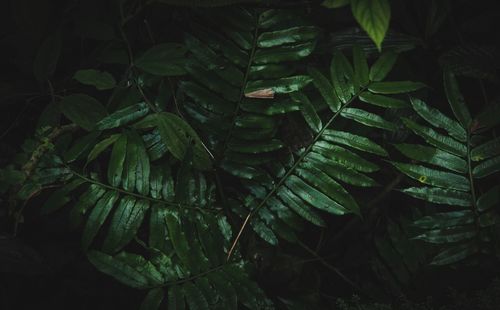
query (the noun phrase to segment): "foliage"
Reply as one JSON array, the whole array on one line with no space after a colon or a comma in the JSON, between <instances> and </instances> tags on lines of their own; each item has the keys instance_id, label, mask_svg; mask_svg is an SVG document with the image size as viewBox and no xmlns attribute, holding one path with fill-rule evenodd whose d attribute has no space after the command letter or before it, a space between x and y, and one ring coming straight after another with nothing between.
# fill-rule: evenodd
<instances>
[{"instance_id":1,"label":"foliage","mask_svg":"<svg viewBox=\"0 0 500 310\"><path fill-rule=\"evenodd\" d=\"M430 51L452 18L452 4L433 1L418 6L425 18L422 34L406 30L399 5L385 0L327 0L320 3L276 1L151 1L129 0L111 2L102 17L94 20L78 12L94 9L90 3L73 2L59 8L66 17L39 36L27 69L20 64L19 82L27 74L41 104L34 113L20 112L26 132L17 132L13 142L2 144L7 150L0 171L0 188L4 210L0 213L6 240L0 259L17 272L38 259L33 250L16 243L33 219L64 218L55 225L79 236L78 251L100 272L123 285L141 291L141 309L393 309L387 300L413 294L430 282L427 275L463 267L479 269L498 265L499 247L500 163L499 100L489 98L490 87L498 83L495 49L479 43L460 42ZM358 299L343 301L336 298L354 293L380 301L366 306ZM421 309L429 305L398 300L402 309ZM12 9L20 15L28 8L29 0L12 3ZM350 18L348 28L338 28L329 18ZM76 61L78 48L84 57ZM24 95L12 90L13 98ZM6 88L20 86L9 82Z\"/></svg>"}]
</instances>

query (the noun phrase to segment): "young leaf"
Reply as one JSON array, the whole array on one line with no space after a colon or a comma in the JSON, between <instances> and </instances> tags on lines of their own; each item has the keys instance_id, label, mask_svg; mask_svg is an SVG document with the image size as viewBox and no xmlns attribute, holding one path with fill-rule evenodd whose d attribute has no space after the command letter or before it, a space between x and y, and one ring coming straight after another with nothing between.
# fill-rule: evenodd
<instances>
[{"instance_id":1,"label":"young leaf","mask_svg":"<svg viewBox=\"0 0 500 310\"><path fill-rule=\"evenodd\" d=\"M391 8L388 0L351 0L351 5L353 16L374 42L378 49L381 50L382 42L388 29L391 13Z\"/></svg>"}]
</instances>

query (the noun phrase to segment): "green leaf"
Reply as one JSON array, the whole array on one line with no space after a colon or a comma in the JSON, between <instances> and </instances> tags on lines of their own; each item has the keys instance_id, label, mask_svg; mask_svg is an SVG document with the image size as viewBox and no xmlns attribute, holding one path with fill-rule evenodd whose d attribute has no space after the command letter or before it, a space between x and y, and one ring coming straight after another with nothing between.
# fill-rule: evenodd
<instances>
[{"instance_id":1,"label":"green leaf","mask_svg":"<svg viewBox=\"0 0 500 310\"><path fill-rule=\"evenodd\" d=\"M159 309L159 307L164 298L164 292L162 288L156 288L149 290L145 298L141 304L140 309L141 310L155 310Z\"/></svg>"},{"instance_id":2,"label":"green leaf","mask_svg":"<svg viewBox=\"0 0 500 310\"><path fill-rule=\"evenodd\" d=\"M431 164L460 173L463 173L467 172L467 162L463 159L459 157L435 148L416 144L399 144L394 146L403 154L411 159L420 161Z\"/></svg>"},{"instance_id":3,"label":"green leaf","mask_svg":"<svg viewBox=\"0 0 500 310\"><path fill-rule=\"evenodd\" d=\"M479 250L476 243L467 243L463 244L460 244L449 247L442 251L432 260L431 265L447 265L455 263L463 260L478 252Z\"/></svg>"},{"instance_id":4,"label":"green leaf","mask_svg":"<svg viewBox=\"0 0 500 310\"><path fill-rule=\"evenodd\" d=\"M470 184L468 179L464 177L464 176L438 170L431 169L423 166L408 164L392 162L393 165L399 170L410 177L424 184L427 184L448 189L455 189L461 191L470 191Z\"/></svg>"},{"instance_id":5,"label":"green leaf","mask_svg":"<svg viewBox=\"0 0 500 310\"><path fill-rule=\"evenodd\" d=\"M149 112L149 108L147 104L143 102L121 109L105 117L97 123L97 129L102 130L106 129L110 129L118 127L136 120L144 116Z\"/></svg>"},{"instance_id":6,"label":"green leaf","mask_svg":"<svg viewBox=\"0 0 500 310\"><path fill-rule=\"evenodd\" d=\"M209 310L209 306L207 301L200 290L192 283L191 282L187 282L183 285L183 289L185 293L186 301L188 305L190 310Z\"/></svg>"},{"instance_id":7,"label":"green leaf","mask_svg":"<svg viewBox=\"0 0 500 310\"><path fill-rule=\"evenodd\" d=\"M42 206L40 210L41 214L48 214L56 211L68 203L71 199L69 195L71 191L72 191L84 183L85 181L81 179L76 179L61 188L56 190L50 195Z\"/></svg>"},{"instance_id":8,"label":"green leaf","mask_svg":"<svg viewBox=\"0 0 500 310\"><path fill-rule=\"evenodd\" d=\"M472 202L472 196L468 193L462 192L449 189L445 189L434 187L410 187L401 191L415 198L425 200L434 203L441 204L445 204L455 206L462 206L466 207L471 206Z\"/></svg>"},{"instance_id":9,"label":"green leaf","mask_svg":"<svg viewBox=\"0 0 500 310\"><path fill-rule=\"evenodd\" d=\"M474 225L470 225L466 226L462 226L447 228L430 230L413 238L423 240L427 242L437 244L452 243L471 239L476 237L476 230Z\"/></svg>"},{"instance_id":10,"label":"green leaf","mask_svg":"<svg viewBox=\"0 0 500 310\"><path fill-rule=\"evenodd\" d=\"M481 195L477 201L477 205L478 211L482 212L488 210L493 207L499 204L500 202L500 185L497 185L492 188L482 195Z\"/></svg>"},{"instance_id":11,"label":"green leaf","mask_svg":"<svg viewBox=\"0 0 500 310\"><path fill-rule=\"evenodd\" d=\"M463 144L455 140L450 137L442 135L438 133L432 129L428 127L422 126L416 123L411 120L406 118L401 118L404 124L418 135L425 139L428 143L440 149L458 156L465 157L467 153L467 147Z\"/></svg>"},{"instance_id":12,"label":"green leaf","mask_svg":"<svg viewBox=\"0 0 500 310\"><path fill-rule=\"evenodd\" d=\"M344 145L363 151L374 154L384 156L388 155L386 151L382 147L365 137L353 134L346 132L326 129L324 132L323 137L325 140Z\"/></svg>"},{"instance_id":13,"label":"green leaf","mask_svg":"<svg viewBox=\"0 0 500 310\"><path fill-rule=\"evenodd\" d=\"M406 81L390 81L388 82L375 82L370 84L368 88L371 92L381 94L396 94L412 92L420 89L426 86L426 85L420 82Z\"/></svg>"},{"instance_id":14,"label":"green leaf","mask_svg":"<svg viewBox=\"0 0 500 310\"><path fill-rule=\"evenodd\" d=\"M408 107L408 105L405 101L395 98L385 96L381 95L377 95L364 91L366 92L362 92L359 96L359 99L364 102L372 104L376 106L378 106L386 108L404 108Z\"/></svg>"},{"instance_id":15,"label":"green leaf","mask_svg":"<svg viewBox=\"0 0 500 310\"><path fill-rule=\"evenodd\" d=\"M320 4L323 6L327 8L333 9L343 7L349 4L351 0L325 0Z\"/></svg>"},{"instance_id":16,"label":"green leaf","mask_svg":"<svg viewBox=\"0 0 500 310\"><path fill-rule=\"evenodd\" d=\"M322 122L317 113L314 107L307 96L301 92L291 93L292 100L299 103L301 107L301 113L304 118L312 130L317 133L321 130L322 126Z\"/></svg>"},{"instance_id":17,"label":"green leaf","mask_svg":"<svg viewBox=\"0 0 500 310\"><path fill-rule=\"evenodd\" d=\"M260 35L257 40L257 46L260 47L267 48L287 44L302 42L312 40L319 34L319 28L312 26L300 26L298 27L293 27L282 30L275 31L271 32L265 32Z\"/></svg>"},{"instance_id":18,"label":"green leaf","mask_svg":"<svg viewBox=\"0 0 500 310\"><path fill-rule=\"evenodd\" d=\"M246 84L245 91L245 96L251 98L256 93L265 91L270 92L274 95L275 94L282 94L294 92L299 91L311 82L311 78L306 75L298 75L296 76L286 77L274 80L260 80L250 81Z\"/></svg>"},{"instance_id":19,"label":"green leaf","mask_svg":"<svg viewBox=\"0 0 500 310\"><path fill-rule=\"evenodd\" d=\"M482 178L488 176L497 172L500 171L500 156L497 156L480 163L474 168L472 172L474 177L478 178Z\"/></svg>"},{"instance_id":20,"label":"green leaf","mask_svg":"<svg viewBox=\"0 0 500 310\"><path fill-rule=\"evenodd\" d=\"M392 69L397 60L398 54L393 51L389 51L381 54L381 55L377 60L372 66L369 73L369 80L377 82L382 81L388 74Z\"/></svg>"},{"instance_id":21,"label":"green leaf","mask_svg":"<svg viewBox=\"0 0 500 310\"><path fill-rule=\"evenodd\" d=\"M100 271L113 277L120 282L131 287L142 289L151 287L152 286L159 286L163 284L163 279L161 275L151 262L147 261L141 256L129 253L122 252L114 257L98 251L90 251L87 255L90 262Z\"/></svg>"},{"instance_id":22,"label":"green leaf","mask_svg":"<svg viewBox=\"0 0 500 310\"><path fill-rule=\"evenodd\" d=\"M339 50L335 50L333 56L330 67L331 77L333 87L338 98L344 103L348 102L354 92L353 86L353 82L354 74L353 69L351 65L343 53Z\"/></svg>"},{"instance_id":23,"label":"green leaf","mask_svg":"<svg viewBox=\"0 0 500 310\"><path fill-rule=\"evenodd\" d=\"M34 75L38 82L44 82L51 78L52 74L55 72L61 51L62 42L61 37L61 32L62 31L58 30L48 36L42 43L39 48L36 54L33 65L33 71Z\"/></svg>"},{"instance_id":24,"label":"green leaf","mask_svg":"<svg viewBox=\"0 0 500 310\"><path fill-rule=\"evenodd\" d=\"M346 118L351 119L357 122L365 125L371 127L379 128L391 131L397 130L397 126L387 121L378 115L373 113L368 112L361 109L353 108L344 108L341 113L342 116Z\"/></svg>"},{"instance_id":25,"label":"green leaf","mask_svg":"<svg viewBox=\"0 0 500 310\"><path fill-rule=\"evenodd\" d=\"M61 110L64 115L70 120L87 131L91 131L100 120L105 117L107 113L106 110L102 104L94 98L84 94L75 94L64 97L64 98L61 102Z\"/></svg>"},{"instance_id":26,"label":"green leaf","mask_svg":"<svg viewBox=\"0 0 500 310\"><path fill-rule=\"evenodd\" d=\"M116 142L114 143L110 158L107 172L108 182L113 186L117 187L121 184L122 180L123 170L123 166L125 162L128 139L127 134L121 134L116 140Z\"/></svg>"},{"instance_id":27,"label":"green leaf","mask_svg":"<svg viewBox=\"0 0 500 310\"><path fill-rule=\"evenodd\" d=\"M93 86L98 90L106 90L114 88L116 85L116 81L113 76L109 73L105 71L100 71L93 69L86 69L84 70L78 70L73 77L75 79L84 85L88 85Z\"/></svg>"},{"instance_id":28,"label":"green leaf","mask_svg":"<svg viewBox=\"0 0 500 310\"><path fill-rule=\"evenodd\" d=\"M444 73L444 86L446 94L448 101L457 120L461 123L464 128L469 128L471 121L471 116L464 99L459 89L458 83L454 74L450 71L446 70Z\"/></svg>"},{"instance_id":29,"label":"green leaf","mask_svg":"<svg viewBox=\"0 0 500 310\"><path fill-rule=\"evenodd\" d=\"M184 46L176 43L163 43L155 46L146 51L144 54L135 61L135 66L149 73L162 76L173 76L182 75L186 73L184 66L186 62L184 56L187 50Z\"/></svg>"},{"instance_id":30,"label":"green leaf","mask_svg":"<svg viewBox=\"0 0 500 310\"><path fill-rule=\"evenodd\" d=\"M169 288L168 293L167 302L168 300L168 310L184 310L185 308L184 292L183 291L178 285L174 285Z\"/></svg>"},{"instance_id":31,"label":"green leaf","mask_svg":"<svg viewBox=\"0 0 500 310\"><path fill-rule=\"evenodd\" d=\"M82 239L82 245L84 249L88 248L97 234L99 230L104 223L108 215L113 207L119 196L118 192L113 191L109 191L98 201L90 214L83 232ZM123 199L120 203L121 204L125 203Z\"/></svg>"},{"instance_id":32,"label":"green leaf","mask_svg":"<svg viewBox=\"0 0 500 310\"><path fill-rule=\"evenodd\" d=\"M391 13L390 3L386 0L351 0L351 5L353 16L374 42L378 49L381 50L381 46L386 33L388 29Z\"/></svg>"},{"instance_id":33,"label":"green leaf","mask_svg":"<svg viewBox=\"0 0 500 310\"><path fill-rule=\"evenodd\" d=\"M128 137L126 155L123 173L122 184L123 188L128 191L132 191L137 190L140 194L145 195L149 194L149 187L150 165L149 158L142 139L135 130L126 133Z\"/></svg>"},{"instance_id":34,"label":"green leaf","mask_svg":"<svg viewBox=\"0 0 500 310\"><path fill-rule=\"evenodd\" d=\"M365 172L373 172L379 170L379 167L375 164L368 161L364 159L360 156L355 153L348 150L342 147L334 145L325 141L321 140L314 144L312 151L321 154L325 157L337 162L347 167L358 171Z\"/></svg>"},{"instance_id":35,"label":"green leaf","mask_svg":"<svg viewBox=\"0 0 500 310\"><path fill-rule=\"evenodd\" d=\"M87 160L87 164L95 159L111 145L115 143L121 135L119 134L114 134L96 144L95 145L88 155Z\"/></svg>"},{"instance_id":36,"label":"green leaf","mask_svg":"<svg viewBox=\"0 0 500 310\"><path fill-rule=\"evenodd\" d=\"M367 62L366 56L363 49L358 45L354 45L353 50L354 77L357 82L362 87L366 86L369 82L369 70Z\"/></svg>"},{"instance_id":37,"label":"green leaf","mask_svg":"<svg viewBox=\"0 0 500 310\"><path fill-rule=\"evenodd\" d=\"M413 97L410 97L411 104L417 113L428 122L434 126L445 130L454 138L465 143L467 134L464 128L456 121L451 119L442 113L438 110L430 107L423 102L423 101Z\"/></svg>"},{"instance_id":38,"label":"green leaf","mask_svg":"<svg viewBox=\"0 0 500 310\"><path fill-rule=\"evenodd\" d=\"M307 205L302 202L302 200L286 187L282 186L278 189L277 194L283 201L289 207L300 216L310 222L318 226L324 227L326 225L322 218Z\"/></svg>"},{"instance_id":39,"label":"green leaf","mask_svg":"<svg viewBox=\"0 0 500 310\"><path fill-rule=\"evenodd\" d=\"M452 227L466 225L474 223L474 215L473 211L469 210L463 210L461 211L455 211L438 213L431 215L422 217L414 222L414 226L424 229L432 229Z\"/></svg>"},{"instance_id":40,"label":"green leaf","mask_svg":"<svg viewBox=\"0 0 500 310\"><path fill-rule=\"evenodd\" d=\"M189 145L192 145L194 153L193 162L196 168L206 170L210 168L212 164L208 154L204 147L202 142L195 131L182 119L176 115L168 112L164 112L156 115L156 120L159 131L163 141L173 156L180 160L184 159L185 153Z\"/></svg>"},{"instance_id":41,"label":"green leaf","mask_svg":"<svg viewBox=\"0 0 500 310\"><path fill-rule=\"evenodd\" d=\"M199 271L199 264L195 262L195 259L192 254L192 249L188 240L185 232L182 226L181 219L178 213L170 210L165 217L165 221L167 225L170 239L175 250L176 254L184 265L194 272Z\"/></svg>"},{"instance_id":42,"label":"green leaf","mask_svg":"<svg viewBox=\"0 0 500 310\"><path fill-rule=\"evenodd\" d=\"M95 131L94 131L77 140L76 141L66 153L65 151L64 158L65 162L70 163L79 159L82 154L84 153L93 145L95 140L99 137L100 133L101 132Z\"/></svg>"},{"instance_id":43,"label":"green leaf","mask_svg":"<svg viewBox=\"0 0 500 310\"><path fill-rule=\"evenodd\" d=\"M332 112L336 112L340 109L341 105L340 101L336 95L333 87L328 79L319 71L313 67L309 67L308 72L312 79L313 79L313 83L319 91L325 101L328 105Z\"/></svg>"},{"instance_id":44,"label":"green leaf","mask_svg":"<svg viewBox=\"0 0 500 310\"><path fill-rule=\"evenodd\" d=\"M130 242L135 236L144 218L146 212L149 208L149 202L145 200L136 201L135 197L125 196L122 201L115 210L106 239L104 241L103 248L106 253L114 253L118 251Z\"/></svg>"},{"instance_id":45,"label":"green leaf","mask_svg":"<svg viewBox=\"0 0 500 310\"><path fill-rule=\"evenodd\" d=\"M472 149L471 154L471 159L474 161L480 161L491 157L500 154L500 137L497 137Z\"/></svg>"}]
</instances>

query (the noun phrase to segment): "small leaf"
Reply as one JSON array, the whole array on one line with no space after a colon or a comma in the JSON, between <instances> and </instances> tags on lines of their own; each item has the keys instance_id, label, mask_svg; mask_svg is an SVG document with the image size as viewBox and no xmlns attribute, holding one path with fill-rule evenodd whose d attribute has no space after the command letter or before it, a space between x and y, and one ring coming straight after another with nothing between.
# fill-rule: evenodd
<instances>
[{"instance_id":1,"label":"small leaf","mask_svg":"<svg viewBox=\"0 0 500 310\"><path fill-rule=\"evenodd\" d=\"M488 176L497 172L500 171L500 156L498 156L487 160L480 163L474 168L472 172L474 177L478 178L482 178Z\"/></svg>"},{"instance_id":2,"label":"small leaf","mask_svg":"<svg viewBox=\"0 0 500 310\"><path fill-rule=\"evenodd\" d=\"M359 150L383 156L388 156L387 152L380 146L367 138L362 136L352 134L348 132L329 130L328 128L324 133L323 137L325 140L348 146Z\"/></svg>"},{"instance_id":3,"label":"small leaf","mask_svg":"<svg viewBox=\"0 0 500 310\"><path fill-rule=\"evenodd\" d=\"M500 204L500 185L497 185L492 188L482 195L481 195L477 201L477 206L479 211L482 212L488 210L493 207Z\"/></svg>"},{"instance_id":4,"label":"small leaf","mask_svg":"<svg viewBox=\"0 0 500 310\"><path fill-rule=\"evenodd\" d=\"M420 82L406 81L391 81L387 82L377 82L370 84L368 88L371 92L375 93L384 94L396 94L412 92L420 89L426 86L426 85Z\"/></svg>"},{"instance_id":5,"label":"small leaf","mask_svg":"<svg viewBox=\"0 0 500 310\"><path fill-rule=\"evenodd\" d=\"M119 196L117 192L113 191L108 191L96 204L94 208L89 216L82 237L82 245L84 249L87 249L92 242L101 227L104 223ZM119 203L123 203L123 199L122 201Z\"/></svg>"},{"instance_id":6,"label":"small leaf","mask_svg":"<svg viewBox=\"0 0 500 310\"><path fill-rule=\"evenodd\" d=\"M398 54L392 51L388 51L381 54L381 55L373 65L370 69L369 79L376 82L381 81L385 78L392 69L397 59Z\"/></svg>"},{"instance_id":7,"label":"small leaf","mask_svg":"<svg viewBox=\"0 0 500 310\"><path fill-rule=\"evenodd\" d=\"M472 149L471 154L471 159L474 161L480 161L491 157L500 154L500 137L497 137Z\"/></svg>"},{"instance_id":8,"label":"small leaf","mask_svg":"<svg viewBox=\"0 0 500 310\"><path fill-rule=\"evenodd\" d=\"M399 144L394 146L403 154L411 159L421 161L427 163L433 164L440 167L451 170L456 172L463 173L467 172L467 162L463 159L459 157L432 147L425 146L416 144Z\"/></svg>"},{"instance_id":9,"label":"small leaf","mask_svg":"<svg viewBox=\"0 0 500 310\"><path fill-rule=\"evenodd\" d=\"M470 191L470 184L468 179L464 177L464 176L438 170L431 169L423 166L393 162L392 164L399 170L410 177L422 183L444 188L455 189L461 191Z\"/></svg>"},{"instance_id":10,"label":"small leaf","mask_svg":"<svg viewBox=\"0 0 500 310\"><path fill-rule=\"evenodd\" d=\"M100 133L99 131L94 131L77 140L76 141L67 152L64 153L64 158L65 162L70 163L79 159L81 155L87 151L94 143L95 140L99 137Z\"/></svg>"},{"instance_id":11,"label":"small leaf","mask_svg":"<svg viewBox=\"0 0 500 310\"><path fill-rule=\"evenodd\" d=\"M115 128L131 122L140 118L144 116L149 112L149 108L147 104L143 102L137 104L123 108L107 116L100 120L97 124L97 129L102 130Z\"/></svg>"},{"instance_id":12,"label":"small leaf","mask_svg":"<svg viewBox=\"0 0 500 310\"><path fill-rule=\"evenodd\" d=\"M366 126L378 128L391 131L397 131L397 126L392 123L387 121L378 115L373 113L368 112L361 109L353 108L344 108L341 113L342 116L346 118L351 119Z\"/></svg>"},{"instance_id":13,"label":"small leaf","mask_svg":"<svg viewBox=\"0 0 500 310\"><path fill-rule=\"evenodd\" d=\"M465 129L456 121L451 119L442 113L438 110L430 107L421 100L413 97L410 97L411 104L416 112L429 123L436 127L441 128L445 130L454 138L465 143L467 134Z\"/></svg>"},{"instance_id":14,"label":"small leaf","mask_svg":"<svg viewBox=\"0 0 500 310\"><path fill-rule=\"evenodd\" d=\"M189 145L193 146L194 155L193 162L196 168L205 170L210 168L212 164L208 154L196 132L182 119L176 115L171 113L164 112L156 115L156 123L163 141L173 156L180 160L184 159L185 153Z\"/></svg>"},{"instance_id":15,"label":"small leaf","mask_svg":"<svg viewBox=\"0 0 500 310\"><path fill-rule=\"evenodd\" d=\"M351 0L325 0L320 4L323 6L331 9L340 8L345 6L349 4Z\"/></svg>"},{"instance_id":16,"label":"small leaf","mask_svg":"<svg viewBox=\"0 0 500 310\"><path fill-rule=\"evenodd\" d=\"M85 85L95 86L94 87L99 90L106 90L114 88L116 85L116 81L113 76L109 73L104 71L100 71L93 69L86 69L84 70L78 70L75 74L73 78Z\"/></svg>"},{"instance_id":17,"label":"small leaf","mask_svg":"<svg viewBox=\"0 0 500 310\"><path fill-rule=\"evenodd\" d=\"M96 123L100 121L107 114L106 110L102 104L94 98L84 94L75 94L64 97L64 98L61 102L61 110L64 115L70 120L87 131L91 131L95 127Z\"/></svg>"},{"instance_id":18,"label":"small leaf","mask_svg":"<svg viewBox=\"0 0 500 310\"><path fill-rule=\"evenodd\" d=\"M436 256L434 258L431 263L433 265L447 265L455 263L465 259L480 251L475 243L467 243L465 244L460 244L449 247L442 251Z\"/></svg>"},{"instance_id":19,"label":"small leaf","mask_svg":"<svg viewBox=\"0 0 500 310\"><path fill-rule=\"evenodd\" d=\"M471 121L471 116L464 99L459 89L458 83L454 74L450 71L444 71L444 86L446 94L448 101L457 120L461 123L464 128L469 128Z\"/></svg>"},{"instance_id":20,"label":"small leaf","mask_svg":"<svg viewBox=\"0 0 500 310\"><path fill-rule=\"evenodd\" d=\"M319 71L313 67L309 67L308 72L312 79L313 83L319 91L323 98L326 102L329 107L333 112L337 112L340 108L341 104L340 101L336 95L333 87L328 79Z\"/></svg>"},{"instance_id":21,"label":"small leaf","mask_svg":"<svg viewBox=\"0 0 500 310\"><path fill-rule=\"evenodd\" d=\"M320 131L322 127L322 122L317 113L314 107L307 96L301 92L291 93L291 99L297 102L301 105L301 113L311 129L316 133Z\"/></svg>"},{"instance_id":22,"label":"small leaf","mask_svg":"<svg viewBox=\"0 0 500 310\"><path fill-rule=\"evenodd\" d=\"M390 97L381 95L377 95L364 91L366 92L362 92L359 96L359 99L364 102L372 104L376 106L378 106L386 108L404 108L408 107L408 104L404 101L400 99Z\"/></svg>"},{"instance_id":23,"label":"small leaf","mask_svg":"<svg viewBox=\"0 0 500 310\"><path fill-rule=\"evenodd\" d=\"M367 85L369 81L369 70L365 53L363 49L358 45L354 45L353 49L353 53L354 75L355 79L359 84L359 86L363 87Z\"/></svg>"},{"instance_id":24,"label":"small leaf","mask_svg":"<svg viewBox=\"0 0 500 310\"><path fill-rule=\"evenodd\" d=\"M445 204L455 206L462 206L466 207L471 206L472 202L472 198L470 194L462 192L449 189L445 189L434 187L413 187L402 190L403 192L415 198L425 200L434 203L441 204Z\"/></svg>"},{"instance_id":25,"label":"small leaf","mask_svg":"<svg viewBox=\"0 0 500 310\"><path fill-rule=\"evenodd\" d=\"M378 49L381 50L381 45L388 29L391 13L391 9L388 0L351 0L351 5L353 16L374 42Z\"/></svg>"},{"instance_id":26,"label":"small leaf","mask_svg":"<svg viewBox=\"0 0 500 310\"><path fill-rule=\"evenodd\" d=\"M87 164L95 159L111 145L115 143L120 136L120 134L114 134L96 144L95 145L88 155L87 160Z\"/></svg>"}]
</instances>

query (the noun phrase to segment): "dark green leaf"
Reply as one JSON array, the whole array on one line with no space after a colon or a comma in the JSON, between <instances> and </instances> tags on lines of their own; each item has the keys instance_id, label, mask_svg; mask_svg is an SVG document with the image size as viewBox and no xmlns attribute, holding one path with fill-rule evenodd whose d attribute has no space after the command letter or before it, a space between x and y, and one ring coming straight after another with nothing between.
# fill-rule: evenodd
<instances>
[{"instance_id":1,"label":"dark green leaf","mask_svg":"<svg viewBox=\"0 0 500 310\"><path fill-rule=\"evenodd\" d=\"M381 55L373 65L370 69L369 78L372 81L379 82L386 78L386 77L393 67L396 62L398 54L392 51L388 51L381 54Z\"/></svg>"},{"instance_id":2,"label":"dark green leaf","mask_svg":"<svg viewBox=\"0 0 500 310\"><path fill-rule=\"evenodd\" d=\"M419 82L407 81L391 81L389 82L375 82L369 85L368 89L372 92L382 94L396 94L412 92L420 89L426 86L425 84Z\"/></svg>"},{"instance_id":3,"label":"dark green leaf","mask_svg":"<svg viewBox=\"0 0 500 310\"><path fill-rule=\"evenodd\" d=\"M78 70L75 74L73 78L83 84L88 85L94 86L97 90L106 90L114 88L116 85L116 81L113 76L109 73L105 71L100 71L93 69L86 69L84 70Z\"/></svg>"},{"instance_id":4,"label":"dark green leaf","mask_svg":"<svg viewBox=\"0 0 500 310\"><path fill-rule=\"evenodd\" d=\"M97 123L97 129L101 130L108 129L116 128L145 116L149 112L149 108L147 104L143 102L124 108L113 113L107 116L101 120Z\"/></svg>"},{"instance_id":5,"label":"dark green leaf","mask_svg":"<svg viewBox=\"0 0 500 310\"><path fill-rule=\"evenodd\" d=\"M392 164L399 170L410 177L424 184L427 184L448 189L454 189L462 191L470 191L470 184L468 179L464 177L464 176L438 170L431 169L423 166L393 162Z\"/></svg>"},{"instance_id":6,"label":"dark green leaf","mask_svg":"<svg viewBox=\"0 0 500 310\"><path fill-rule=\"evenodd\" d=\"M459 89L458 83L454 74L450 71L445 70L444 75L444 86L447 98L450 105L457 120L461 123L464 128L469 128L471 121L471 116L464 99Z\"/></svg>"},{"instance_id":7,"label":"dark green leaf","mask_svg":"<svg viewBox=\"0 0 500 310\"><path fill-rule=\"evenodd\" d=\"M84 129L89 131L93 129L100 120L107 115L106 110L102 104L94 98L84 94L75 94L64 97L61 103L61 110L64 115L70 120Z\"/></svg>"},{"instance_id":8,"label":"dark green leaf","mask_svg":"<svg viewBox=\"0 0 500 310\"><path fill-rule=\"evenodd\" d=\"M82 239L82 245L84 249L87 249L92 242L101 227L104 223L115 203L118 199L119 195L116 191L109 191L98 201L90 214L83 232ZM123 199L120 202L120 204L126 203Z\"/></svg>"},{"instance_id":9,"label":"dark green leaf","mask_svg":"<svg viewBox=\"0 0 500 310\"><path fill-rule=\"evenodd\" d=\"M140 310L158 310L161 303L164 298L164 293L162 288L155 288L150 290L149 291L146 296L142 303L141 302Z\"/></svg>"},{"instance_id":10,"label":"dark green leaf","mask_svg":"<svg viewBox=\"0 0 500 310\"><path fill-rule=\"evenodd\" d=\"M301 111L302 115L308 124L311 129L316 133L320 131L322 127L322 122L317 113L314 107L307 96L301 92L291 93L291 98L296 102L298 102L301 107Z\"/></svg>"},{"instance_id":11,"label":"dark green leaf","mask_svg":"<svg viewBox=\"0 0 500 310\"><path fill-rule=\"evenodd\" d=\"M434 187L413 187L402 190L403 192L413 197L424 200L434 203L441 204L445 204L455 206L462 206L466 207L471 206L472 202L472 198L470 194L462 192L449 189L445 189Z\"/></svg>"},{"instance_id":12,"label":"dark green leaf","mask_svg":"<svg viewBox=\"0 0 500 310\"><path fill-rule=\"evenodd\" d=\"M174 43L163 43L155 46L146 51L144 54L135 61L135 66L136 66L149 73L162 76L171 76L182 75L186 73L184 66L186 62L183 55L187 52L186 48L182 45Z\"/></svg>"}]
</instances>

